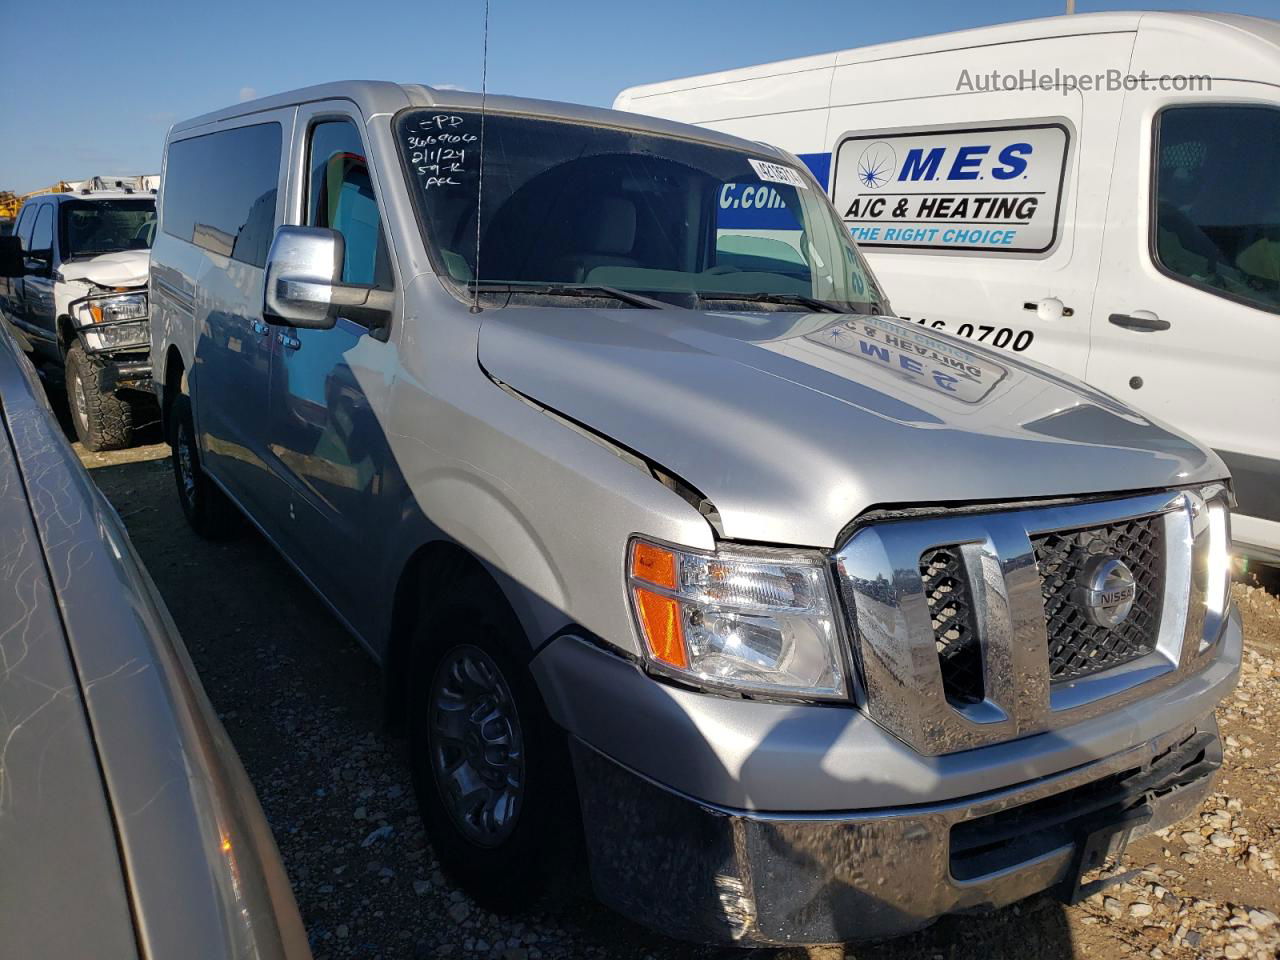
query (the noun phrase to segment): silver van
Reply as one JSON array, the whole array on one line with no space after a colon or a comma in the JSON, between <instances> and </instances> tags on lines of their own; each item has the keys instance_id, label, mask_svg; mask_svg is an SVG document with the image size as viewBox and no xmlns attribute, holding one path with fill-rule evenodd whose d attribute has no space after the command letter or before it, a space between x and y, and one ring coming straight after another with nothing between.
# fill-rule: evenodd
<instances>
[{"instance_id":1,"label":"silver van","mask_svg":"<svg viewBox=\"0 0 1280 960\"><path fill-rule=\"evenodd\" d=\"M1215 454L1074 379L979 345L899 321L817 182L791 154L708 130L606 110L385 83L346 82L258 100L177 124L168 137L150 279L154 368L183 511L201 534L222 537L248 516L384 668L391 717L407 726L419 802L439 858L481 900L501 906L541 893L546 869L581 835L601 900L674 936L739 945L845 941L914 931L946 912L1001 905L1052 887L1073 900L1097 888L1128 839L1183 818L1208 794L1221 754L1213 707L1236 683L1243 637L1228 598L1230 478Z\"/></svg>"}]
</instances>

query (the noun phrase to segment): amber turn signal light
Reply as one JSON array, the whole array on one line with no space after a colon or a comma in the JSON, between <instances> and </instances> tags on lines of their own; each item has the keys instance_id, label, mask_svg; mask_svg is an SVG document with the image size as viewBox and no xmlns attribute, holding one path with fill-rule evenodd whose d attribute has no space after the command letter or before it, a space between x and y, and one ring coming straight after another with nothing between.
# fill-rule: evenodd
<instances>
[{"instance_id":1,"label":"amber turn signal light","mask_svg":"<svg viewBox=\"0 0 1280 960\"><path fill-rule=\"evenodd\" d=\"M642 542L636 542L633 548L631 573L634 579L650 583L669 590L676 589L676 558L673 552L658 546Z\"/></svg>"},{"instance_id":2,"label":"amber turn signal light","mask_svg":"<svg viewBox=\"0 0 1280 960\"><path fill-rule=\"evenodd\" d=\"M688 667L688 657L685 647L679 605L676 599L642 588L635 588L634 594L640 621L646 642L654 659L673 667L684 669Z\"/></svg>"}]
</instances>

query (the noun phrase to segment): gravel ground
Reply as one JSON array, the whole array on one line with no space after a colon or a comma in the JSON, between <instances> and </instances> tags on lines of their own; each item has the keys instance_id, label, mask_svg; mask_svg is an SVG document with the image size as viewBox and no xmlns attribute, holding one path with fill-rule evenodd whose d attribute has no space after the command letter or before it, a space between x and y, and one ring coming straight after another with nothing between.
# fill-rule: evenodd
<instances>
[{"instance_id":1,"label":"gravel ground","mask_svg":"<svg viewBox=\"0 0 1280 960\"><path fill-rule=\"evenodd\" d=\"M230 543L208 544L188 531L175 499L165 446L154 445L114 454L81 456L118 510L174 615L210 695L237 746L275 831L317 958L497 958L512 960L756 957L795 958L879 957L960 960L993 957L1275 957L1280 951L1280 745L1274 731L1280 720L1280 599L1256 587L1236 585L1236 597L1245 618L1246 655L1240 688L1220 709L1227 754L1215 795L1198 817L1130 846L1127 864L1142 874L1072 909L1043 896L992 914L946 918L925 932L903 940L847 948L743 952L690 947L653 934L595 905L581 888L554 892L548 908L530 915L501 917L482 911L442 876L417 817L404 744L384 732L377 669L267 544L250 532Z\"/></svg>"}]
</instances>

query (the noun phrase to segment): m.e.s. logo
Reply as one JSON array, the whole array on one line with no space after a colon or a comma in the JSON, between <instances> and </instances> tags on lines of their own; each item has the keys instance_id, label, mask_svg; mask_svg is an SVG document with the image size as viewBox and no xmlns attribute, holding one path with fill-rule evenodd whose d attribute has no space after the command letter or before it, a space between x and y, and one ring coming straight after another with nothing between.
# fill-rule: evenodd
<instances>
[{"instance_id":1,"label":"m.e.s. logo","mask_svg":"<svg viewBox=\"0 0 1280 960\"><path fill-rule=\"evenodd\" d=\"M1024 125L844 136L835 152L833 200L855 239L863 246L996 252L1043 253L1055 244L1071 134L1064 123L1049 122Z\"/></svg>"}]
</instances>

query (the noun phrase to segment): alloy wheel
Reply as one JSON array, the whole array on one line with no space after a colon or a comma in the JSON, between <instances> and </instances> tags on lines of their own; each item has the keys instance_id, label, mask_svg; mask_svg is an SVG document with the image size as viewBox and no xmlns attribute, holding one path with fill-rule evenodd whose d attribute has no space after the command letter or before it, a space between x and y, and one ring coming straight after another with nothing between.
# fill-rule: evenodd
<instances>
[{"instance_id":1,"label":"alloy wheel","mask_svg":"<svg viewBox=\"0 0 1280 960\"><path fill-rule=\"evenodd\" d=\"M87 433L88 417L88 401L81 373L78 369L72 379L72 407L78 426Z\"/></svg>"}]
</instances>

